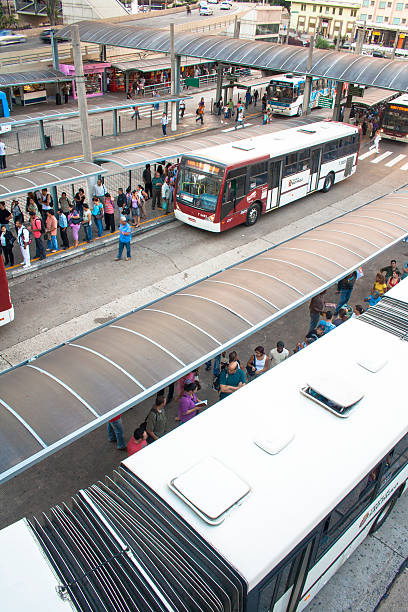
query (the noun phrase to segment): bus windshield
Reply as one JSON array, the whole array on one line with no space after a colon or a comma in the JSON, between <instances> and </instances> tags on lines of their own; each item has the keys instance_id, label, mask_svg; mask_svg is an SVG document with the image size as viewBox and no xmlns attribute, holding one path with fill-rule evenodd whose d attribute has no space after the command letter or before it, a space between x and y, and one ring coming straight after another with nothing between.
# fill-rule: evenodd
<instances>
[{"instance_id":1,"label":"bus windshield","mask_svg":"<svg viewBox=\"0 0 408 612\"><path fill-rule=\"evenodd\" d=\"M279 82L270 82L271 94L271 100L274 102L289 103L293 103L293 86L291 83Z\"/></svg>"},{"instance_id":2,"label":"bus windshield","mask_svg":"<svg viewBox=\"0 0 408 612\"><path fill-rule=\"evenodd\" d=\"M181 201L195 208L210 212L215 212L217 207L218 197L221 190L221 186L223 174L223 169L206 163L193 160L187 160L181 165L178 186L178 195Z\"/></svg>"},{"instance_id":3,"label":"bus windshield","mask_svg":"<svg viewBox=\"0 0 408 612\"><path fill-rule=\"evenodd\" d=\"M392 105L392 103L385 112L383 122L383 128L388 129L400 134L408 134L408 107Z\"/></svg>"}]
</instances>

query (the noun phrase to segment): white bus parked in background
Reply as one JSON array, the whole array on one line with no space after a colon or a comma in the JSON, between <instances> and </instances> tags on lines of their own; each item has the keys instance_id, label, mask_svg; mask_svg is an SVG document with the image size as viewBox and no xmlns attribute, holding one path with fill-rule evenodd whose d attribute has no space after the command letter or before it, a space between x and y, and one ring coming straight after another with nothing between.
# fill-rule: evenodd
<instances>
[{"instance_id":1,"label":"white bus parked in background","mask_svg":"<svg viewBox=\"0 0 408 612\"><path fill-rule=\"evenodd\" d=\"M303 610L370 532L379 529L406 488L408 475L408 424L405 385L386 385L384 380L404 381L408 359L407 325L408 283L405 279L364 315L350 320L230 396L124 461L114 477L79 492L68 506L60 505L36 520L21 521L0 532L2 610L6 611L75 609L80 610L125 610L233 612L293 612Z\"/></svg>"},{"instance_id":2,"label":"white bus parked in background","mask_svg":"<svg viewBox=\"0 0 408 612\"><path fill-rule=\"evenodd\" d=\"M302 112L306 76L297 76L290 74L281 74L273 77L270 82L267 92L270 107L274 113L286 116L300 116ZM323 96L327 97L335 94L335 82L326 78L312 77L312 85L310 97L310 108L314 108L319 107L319 97Z\"/></svg>"}]
</instances>

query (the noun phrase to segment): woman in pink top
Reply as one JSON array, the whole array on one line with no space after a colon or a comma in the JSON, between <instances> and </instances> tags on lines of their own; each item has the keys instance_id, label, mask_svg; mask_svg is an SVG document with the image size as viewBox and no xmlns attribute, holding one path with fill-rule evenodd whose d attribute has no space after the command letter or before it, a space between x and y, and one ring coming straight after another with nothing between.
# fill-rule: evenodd
<instances>
[{"instance_id":1,"label":"woman in pink top","mask_svg":"<svg viewBox=\"0 0 408 612\"><path fill-rule=\"evenodd\" d=\"M68 215L68 222L70 226L72 231L74 244L73 243L74 248L78 246L78 240L79 230L81 226L81 221L80 216L78 212L73 205L69 206L70 211Z\"/></svg>"},{"instance_id":2,"label":"woman in pink top","mask_svg":"<svg viewBox=\"0 0 408 612\"><path fill-rule=\"evenodd\" d=\"M106 193L104 200L104 208L105 230L108 231L109 229L112 234L115 230L114 207L114 202L109 193Z\"/></svg>"},{"instance_id":3,"label":"woman in pink top","mask_svg":"<svg viewBox=\"0 0 408 612\"><path fill-rule=\"evenodd\" d=\"M47 249L48 251L55 252L58 250L57 233L57 220L52 209L48 210L47 209L46 225L45 223L46 229L47 234L48 232Z\"/></svg>"}]
</instances>

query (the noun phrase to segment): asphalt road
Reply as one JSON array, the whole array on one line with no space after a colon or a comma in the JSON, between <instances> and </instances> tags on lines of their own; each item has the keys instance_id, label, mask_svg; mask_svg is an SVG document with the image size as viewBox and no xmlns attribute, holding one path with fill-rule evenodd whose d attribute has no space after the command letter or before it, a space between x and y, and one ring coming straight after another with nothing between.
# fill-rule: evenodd
<instances>
[{"instance_id":1,"label":"asphalt road","mask_svg":"<svg viewBox=\"0 0 408 612\"><path fill-rule=\"evenodd\" d=\"M45 270L10 286L16 314L14 323L2 329L0 337L0 352L2 356L18 355L28 357L83 330L93 327L148 299L154 285L163 292L187 283L264 248L279 234L289 237L301 231L305 222L316 224L326 219L328 207L351 199L356 206L408 183L408 171L401 170L403 162L385 166L399 155L408 155L408 146L382 140L382 151L391 153L376 164L371 156L361 161L356 175L334 187L328 194L317 193L265 216L252 228L241 226L219 235L211 234L176 223L141 237L133 245L132 262L113 263L114 251L108 249L97 255L84 256L59 269ZM5 484L0 488L0 528L23 517L48 510L50 506L69 499L74 492L111 473L123 457L107 443L105 427L102 427ZM310 609L326 612L372 611L408 554L408 496L404 497L382 529L362 545L313 602ZM306 304L292 312L237 347L241 359L246 360L256 344L262 344L269 350L281 338L290 350L304 334L308 318ZM393 257L402 262L408 260L408 245L399 244L365 267L365 276L357 285L353 295L353 303L361 303L371 286L377 269ZM151 403L146 401L124 415L125 434L128 439L133 430L144 418ZM209 399L210 404L216 401L209 376L203 372L201 397ZM169 422L174 427L175 403L169 406ZM327 296L327 301L335 301L334 288Z\"/></svg>"}]
</instances>

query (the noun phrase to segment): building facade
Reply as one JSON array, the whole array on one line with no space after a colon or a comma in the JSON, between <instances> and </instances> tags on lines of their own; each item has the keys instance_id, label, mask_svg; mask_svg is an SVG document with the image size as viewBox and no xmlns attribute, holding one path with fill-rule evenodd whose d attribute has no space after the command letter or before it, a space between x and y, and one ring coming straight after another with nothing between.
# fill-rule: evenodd
<instances>
[{"instance_id":1,"label":"building facade","mask_svg":"<svg viewBox=\"0 0 408 612\"><path fill-rule=\"evenodd\" d=\"M348 40L352 39L356 20L361 7L361 0L325 0L321 2L314 0L309 0L305 2L291 1L291 8L290 30L298 34L315 35L321 35L326 38L333 39L339 36Z\"/></svg>"},{"instance_id":2,"label":"building facade","mask_svg":"<svg viewBox=\"0 0 408 612\"><path fill-rule=\"evenodd\" d=\"M258 5L244 15L240 20L240 38L255 40L260 40L277 43L282 42L283 38L286 34L289 22L289 17L287 11L283 7L276 5L271 6L265 5ZM233 35L234 25L233 22L226 30L229 35Z\"/></svg>"},{"instance_id":3,"label":"building facade","mask_svg":"<svg viewBox=\"0 0 408 612\"><path fill-rule=\"evenodd\" d=\"M358 27L366 27L365 42L372 44L379 44L386 47L394 45L395 38L398 33L397 48L407 48L408 46L408 19L408 2L402 2L398 0L362 0L362 5L358 17Z\"/></svg>"}]
</instances>

